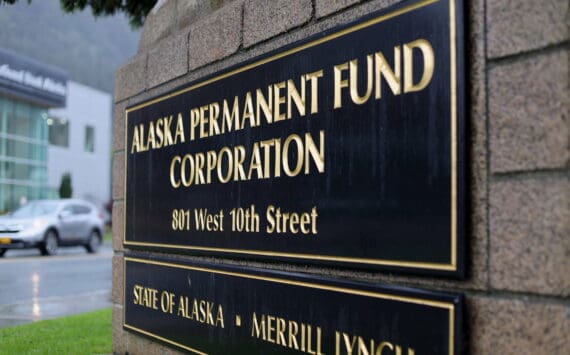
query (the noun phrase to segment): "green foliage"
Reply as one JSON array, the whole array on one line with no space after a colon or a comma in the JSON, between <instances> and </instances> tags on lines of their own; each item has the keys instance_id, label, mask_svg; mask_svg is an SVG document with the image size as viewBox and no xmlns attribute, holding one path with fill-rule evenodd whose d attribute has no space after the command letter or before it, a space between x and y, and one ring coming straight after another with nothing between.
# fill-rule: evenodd
<instances>
[{"instance_id":1,"label":"green foliage","mask_svg":"<svg viewBox=\"0 0 570 355\"><path fill-rule=\"evenodd\" d=\"M118 12L123 12L128 15L131 26L138 28L143 24L147 15L154 6L157 0L60 0L62 9L67 12L83 11L86 7L90 7L94 16L112 15ZM19 0L0 0L0 4L6 3L9 4L14 4ZM29 4L31 0L26 0Z\"/></svg>"},{"instance_id":2,"label":"green foliage","mask_svg":"<svg viewBox=\"0 0 570 355\"><path fill-rule=\"evenodd\" d=\"M62 177L61 183L60 185L59 192L60 198L71 198L72 196L72 187L71 176L69 173L65 173Z\"/></svg>"},{"instance_id":3,"label":"green foliage","mask_svg":"<svg viewBox=\"0 0 570 355\"><path fill-rule=\"evenodd\" d=\"M100 354L108 354L112 352L112 310L109 308L104 310L51 320L47 320L29 324L0 329L0 355L25 354L73 354L77 355Z\"/></svg>"}]
</instances>

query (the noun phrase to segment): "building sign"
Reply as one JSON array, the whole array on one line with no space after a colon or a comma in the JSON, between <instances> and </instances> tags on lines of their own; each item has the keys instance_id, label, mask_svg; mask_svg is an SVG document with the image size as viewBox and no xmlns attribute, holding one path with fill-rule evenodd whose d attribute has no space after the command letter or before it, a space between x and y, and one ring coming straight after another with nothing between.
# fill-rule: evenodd
<instances>
[{"instance_id":1,"label":"building sign","mask_svg":"<svg viewBox=\"0 0 570 355\"><path fill-rule=\"evenodd\" d=\"M294 354L333 355L356 354L398 354L403 355L460 354L461 296L389 287L375 287L352 283L326 280L315 277L264 271L208 264L192 264L156 259L146 259L132 255L125 257L125 285L124 328L196 354Z\"/></svg>"},{"instance_id":2,"label":"building sign","mask_svg":"<svg viewBox=\"0 0 570 355\"><path fill-rule=\"evenodd\" d=\"M464 105L462 1L451 0L408 1L345 26L330 30L126 109L126 180L125 245L131 248L157 249L256 258L461 276L464 268Z\"/></svg>"},{"instance_id":3,"label":"building sign","mask_svg":"<svg viewBox=\"0 0 570 355\"><path fill-rule=\"evenodd\" d=\"M49 107L58 107L65 106L67 89L67 74L60 70L38 62L29 58L17 55L4 49L0 49L0 93L40 104Z\"/></svg>"}]
</instances>

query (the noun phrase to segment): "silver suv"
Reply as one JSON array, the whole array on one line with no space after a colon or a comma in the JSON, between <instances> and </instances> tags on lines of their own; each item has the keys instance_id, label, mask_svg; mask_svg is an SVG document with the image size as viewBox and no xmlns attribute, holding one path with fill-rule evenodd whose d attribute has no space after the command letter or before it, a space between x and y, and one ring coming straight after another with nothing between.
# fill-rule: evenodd
<instances>
[{"instance_id":1,"label":"silver suv","mask_svg":"<svg viewBox=\"0 0 570 355\"><path fill-rule=\"evenodd\" d=\"M83 245L89 253L96 253L101 244L104 227L103 216L94 205L85 201L74 199L64 199L60 200L39 200L30 202L9 214L0 217L0 258L8 249L25 248L39 248L43 256L56 254L59 246L74 246Z\"/></svg>"}]
</instances>

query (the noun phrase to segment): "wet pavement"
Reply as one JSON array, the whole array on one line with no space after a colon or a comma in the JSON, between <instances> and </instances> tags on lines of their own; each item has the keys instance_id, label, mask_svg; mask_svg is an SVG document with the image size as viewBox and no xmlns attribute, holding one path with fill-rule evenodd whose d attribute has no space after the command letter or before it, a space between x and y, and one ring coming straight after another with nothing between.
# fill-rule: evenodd
<instances>
[{"instance_id":1,"label":"wet pavement","mask_svg":"<svg viewBox=\"0 0 570 355\"><path fill-rule=\"evenodd\" d=\"M0 261L0 327L5 327L95 310L111 306L112 262L112 250L110 244L104 244L97 254L87 254L83 247L64 248L60 249L58 255L47 257L41 256L37 250L9 250Z\"/></svg>"}]
</instances>

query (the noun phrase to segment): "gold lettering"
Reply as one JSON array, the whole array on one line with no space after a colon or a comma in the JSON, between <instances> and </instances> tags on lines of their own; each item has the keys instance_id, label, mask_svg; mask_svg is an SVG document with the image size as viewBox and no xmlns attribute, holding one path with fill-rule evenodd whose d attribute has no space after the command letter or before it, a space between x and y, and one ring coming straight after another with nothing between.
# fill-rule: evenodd
<instances>
[{"instance_id":1,"label":"gold lettering","mask_svg":"<svg viewBox=\"0 0 570 355\"><path fill-rule=\"evenodd\" d=\"M285 103L286 99L286 97L282 95L281 90L285 88L286 86L286 82L281 82L273 85L274 89L274 103L273 107L274 113L274 119L273 117L274 122L285 120L286 116L285 113L281 113L280 105Z\"/></svg>"},{"instance_id":2,"label":"gold lettering","mask_svg":"<svg viewBox=\"0 0 570 355\"><path fill-rule=\"evenodd\" d=\"M234 181L245 180L246 180L245 173L243 166L243 163L245 159L246 154L245 149L245 147L241 146L238 146L234 147Z\"/></svg>"},{"instance_id":3,"label":"gold lettering","mask_svg":"<svg viewBox=\"0 0 570 355\"><path fill-rule=\"evenodd\" d=\"M135 125L134 127L132 144L131 149L131 154L132 154L136 152L138 153L141 149L140 148L140 142L138 126Z\"/></svg>"},{"instance_id":4,"label":"gold lettering","mask_svg":"<svg viewBox=\"0 0 570 355\"><path fill-rule=\"evenodd\" d=\"M253 171L254 170L256 171L258 179L263 178L264 178L261 164L261 160L259 148L259 144L256 142L253 146L252 158L249 166L248 179L248 180L251 179Z\"/></svg>"},{"instance_id":5,"label":"gold lettering","mask_svg":"<svg viewBox=\"0 0 570 355\"><path fill-rule=\"evenodd\" d=\"M382 355L384 348L387 348L392 351L393 349L394 351L394 346L389 342L383 341L385 342L381 342L376 350L375 354L378 355Z\"/></svg>"},{"instance_id":6,"label":"gold lettering","mask_svg":"<svg viewBox=\"0 0 570 355\"><path fill-rule=\"evenodd\" d=\"M277 316L276 339L276 343L281 345L286 346L285 333L286 327L286 323L285 319L278 317Z\"/></svg>"},{"instance_id":7,"label":"gold lettering","mask_svg":"<svg viewBox=\"0 0 570 355\"><path fill-rule=\"evenodd\" d=\"M291 177L295 176L299 174L302 168L303 164L303 158L304 152L303 147L303 143L300 137L296 134L291 134L293 135L288 136L284 143L283 148L283 168L286 174ZM296 145L297 149L297 161L294 169L291 169L289 162L289 146L292 141L294 141Z\"/></svg>"},{"instance_id":8,"label":"gold lettering","mask_svg":"<svg viewBox=\"0 0 570 355\"><path fill-rule=\"evenodd\" d=\"M186 301L184 296L180 296L179 299L178 305L177 316L187 317L187 298Z\"/></svg>"},{"instance_id":9,"label":"gold lettering","mask_svg":"<svg viewBox=\"0 0 570 355\"><path fill-rule=\"evenodd\" d=\"M294 321L289 321L289 325L288 330L289 330L288 335L288 347L294 349L299 350L299 348L297 340L298 328L298 324Z\"/></svg>"},{"instance_id":10,"label":"gold lettering","mask_svg":"<svg viewBox=\"0 0 570 355\"><path fill-rule=\"evenodd\" d=\"M429 84L433 76L435 63L435 59L434 51L430 43L424 39L420 39L404 44L404 93L415 92L422 90ZM420 49L423 57L424 68L420 82L416 84L413 83L413 76L414 72L413 67L413 53L415 48Z\"/></svg>"},{"instance_id":11,"label":"gold lettering","mask_svg":"<svg viewBox=\"0 0 570 355\"><path fill-rule=\"evenodd\" d=\"M401 92L401 50L399 46L394 47L394 70L391 69L384 55L380 52L375 54L375 88L376 86L375 98L380 99L382 95L382 84L381 79L384 77L394 95L399 95Z\"/></svg>"},{"instance_id":12,"label":"gold lettering","mask_svg":"<svg viewBox=\"0 0 570 355\"><path fill-rule=\"evenodd\" d=\"M195 299L192 303L192 312L190 316L190 319L195 319L193 320L199 321L199 309L198 304L196 300ZM185 307L188 309L188 306Z\"/></svg>"},{"instance_id":13,"label":"gold lettering","mask_svg":"<svg viewBox=\"0 0 570 355\"><path fill-rule=\"evenodd\" d=\"M275 321L275 317L273 316L268 315L267 318L267 339L266 339L268 342L275 343L275 339L273 337L272 339L272 334L276 329L273 325L273 321Z\"/></svg>"},{"instance_id":14,"label":"gold lettering","mask_svg":"<svg viewBox=\"0 0 570 355\"><path fill-rule=\"evenodd\" d=\"M305 78L304 74L301 78L301 91L300 95L295 85L294 81L290 79L287 82L287 117L290 118L292 117L292 103L294 103L300 116L304 116L306 111L305 103L306 91L306 87Z\"/></svg>"},{"instance_id":15,"label":"gold lettering","mask_svg":"<svg viewBox=\"0 0 570 355\"><path fill-rule=\"evenodd\" d=\"M208 134L206 130L206 127L208 119L207 113L209 106L207 105L203 105L205 106L201 106L199 110L200 114L200 138L203 138L208 136Z\"/></svg>"},{"instance_id":16,"label":"gold lettering","mask_svg":"<svg viewBox=\"0 0 570 355\"><path fill-rule=\"evenodd\" d=\"M156 122L156 135L157 139L156 146L157 148L161 148L163 145L163 140L164 138L162 128L163 130L163 121L164 120L160 119Z\"/></svg>"},{"instance_id":17,"label":"gold lettering","mask_svg":"<svg viewBox=\"0 0 570 355\"><path fill-rule=\"evenodd\" d=\"M368 101L372 93L373 85L373 64L374 62L372 54L367 56L366 83L366 90L364 95L360 96L358 92L358 61L355 59L350 61L349 66L350 90L350 95L353 102L359 105L363 104Z\"/></svg>"},{"instance_id":18,"label":"gold lettering","mask_svg":"<svg viewBox=\"0 0 570 355\"><path fill-rule=\"evenodd\" d=\"M317 113L318 111L318 79L322 77L323 77L323 70L320 70L306 75L307 79L311 81L311 114Z\"/></svg>"},{"instance_id":19,"label":"gold lettering","mask_svg":"<svg viewBox=\"0 0 570 355\"><path fill-rule=\"evenodd\" d=\"M224 323L223 310L222 305L218 305L218 309L216 319L216 326L221 326L221 328L224 328Z\"/></svg>"},{"instance_id":20,"label":"gold lettering","mask_svg":"<svg viewBox=\"0 0 570 355\"><path fill-rule=\"evenodd\" d=\"M177 180L175 175L174 172L175 166L177 162L179 165L181 161L181 157L177 155L172 160L170 166L170 180L172 187L176 188L180 187L180 180Z\"/></svg>"},{"instance_id":21,"label":"gold lettering","mask_svg":"<svg viewBox=\"0 0 570 355\"><path fill-rule=\"evenodd\" d=\"M228 147L224 147L220 150L219 155L219 157L217 165L217 172L218 178L222 183L226 183L230 181L233 174L233 169L232 158L232 154L229 148ZM227 166L227 174L224 176L222 172L223 165ZM227 164L223 164L223 160L224 152L227 156Z\"/></svg>"},{"instance_id":22,"label":"gold lettering","mask_svg":"<svg viewBox=\"0 0 570 355\"><path fill-rule=\"evenodd\" d=\"M342 88L348 87L348 80L342 79L343 75L342 73L348 69L349 65L348 63L342 63L334 66L334 109L342 107Z\"/></svg>"},{"instance_id":23,"label":"gold lettering","mask_svg":"<svg viewBox=\"0 0 570 355\"><path fill-rule=\"evenodd\" d=\"M256 122L256 118L254 112L253 106L252 97L250 92L247 92L245 100L244 107L240 129L243 129L245 126L246 119L250 121L249 122L250 127L255 127L257 126Z\"/></svg>"},{"instance_id":24,"label":"gold lettering","mask_svg":"<svg viewBox=\"0 0 570 355\"><path fill-rule=\"evenodd\" d=\"M206 181L209 185L211 183L211 179L212 171L216 168L217 160L217 155L215 151L211 150L206 153L207 159Z\"/></svg>"},{"instance_id":25,"label":"gold lettering","mask_svg":"<svg viewBox=\"0 0 570 355\"><path fill-rule=\"evenodd\" d=\"M135 285L133 289L134 297L134 304L153 309L158 310L158 290L153 288L145 287L139 285Z\"/></svg>"},{"instance_id":26,"label":"gold lettering","mask_svg":"<svg viewBox=\"0 0 570 355\"><path fill-rule=\"evenodd\" d=\"M198 307L200 316L199 319L200 323L204 323L204 322L206 319L206 305L205 301L201 300L199 303ZM197 300L193 301L196 302L197 302Z\"/></svg>"},{"instance_id":27,"label":"gold lettering","mask_svg":"<svg viewBox=\"0 0 570 355\"><path fill-rule=\"evenodd\" d=\"M218 122L218 120L220 112L220 107L218 103L211 103L209 107L210 114L209 135L211 136L220 134L220 130Z\"/></svg>"},{"instance_id":28,"label":"gold lettering","mask_svg":"<svg viewBox=\"0 0 570 355\"><path fill-rule=\"evenodd\" d=\"M223 104L223 114L222 129L222 133L229 132L233 130L239 130L239 112L238 97L235 95L232 108L230 113L230 111L227 100L224 99Z\"/></svg>"},{"instance_id":29,"label":"gold lettering","mask_svg":"<svg viewBox=\"0 0 570 355\"><path fill-rule=\"evenodd\" d=\"M181 114L179 112L177 120L177 124L174 141L174 144L183 143L185 142L184 126L183 122L183 118ZM171 145L172 143L172 137L171 139L170 137L171 143L167 145ZM170 116L170 120L172 120L172 116Z\"/></svg>"},{"instance_id":30,"label":"gold lettering","mask_svg":"<svg viewBox=\"0 0 570 355\"><path fill-rule=\"evenodd\" d=\"M190 140L193 141L195 140L195 131L198 127L200 123L200 109L196 108L192 108L190 112L191 119L190 128Z\"/></svg>"},{"instance_id":31,"label":"gold lettering","mask_svg":"<svg viewBox=\"0 0 570 355\"><path fill-rule=\"evenodd\" d=\"M187 187L191 185L194 179L194 160L192 156L190 155L186 155L182 158L181 167L181 177L183 186ZM186 174L186 163L189 162L190 164L190 171L189 175L190 179L188 181L188 177Z\"/></svg>"},{"instance_id":32,"label":"gold lettering","mask_svg":"<svg viewBox=\"0 0 570 355\"><path fill-rule=\"evenodd\" d=\"M319 140L319 148L317 149L316 145L310 133L305 133L305 150L304 154L305 158L305 169L304 173L308 175L310 171L309 155L311 157L319 173L324 173L325 169L325 137L324 132L322 129L319 133L320 142Z\"/></svg>"},{"instance_id":33,"label":"gold lettering","mask_svg":"<svg viewBox=\"0 0 570 355\"><path fill-rule=\"evenodd\" d=\"M273 103L272 96L272 86L269 86L268 89L267 100L260 88L256 90L256 115L259 122L261 115L262 111L266 121L269 124L273 122L272 103Z\"/></svg>"},{"instance_id":34,"label":"gold lettering","mask_svg":"<svg viewBox=\"0 0 570 355\"><path fill-rule=\"evenodd\" d=\"M260 334L261 335L261 339L266 340L265 319L265 315L262 314L260 318L260 322L258 322L257 317L255 312L254 311L252 318L252 332L251 336L253 337L260 338Z\"/></svg>"},{"instance_id":35,"label":"gold lettering","mask_svg":"<svg viewBox=\"0 0 570 355\"><path fill-rule=\"evenodd\" d=\"M149 124L149 129L147 141L147 146L152 146L152 149L156 149L155 136L154 122L152 120Z\"/></svg>"},{"instance_id":36,"label":"gold lettering","mask_svg":"<svg viewBox=\"0 0 570 355\"><path fill-rule=\"evenodd\" d=\"M345 333L342 333L345 346L347 353L347 355L351 355L357 338L356 337L352 337L349 335Z\"/></svg>"},{"instance_id":37,"label":"gold lettering","mask_svg":"<svg viewBox=\"0 0 570 355\"><path fill-rule=\"evenodd\" d=\"M270 149L274 144L275 139L271 139L269 140L265 140L260 142L261 149L262 147L264 151L263 175L266 179L270 177Z\"/></svg>"},{"instance_id":38,"label":"gold lettering","mask_svg":"<svg viewBox=\"0 0 570 355\"><path fill-rule=\"evenodd\" d=\"M205 157L203 153L197 153L195 156L195 163L196 161L195 170L195 175L196 173L195 180L195 184L204 184L205 182L204 173L203 175L203 170L205 162Z\"/></svg>"},{"instance_id":39,"label":"gold lettering","mask_svg":"<svg viewBox=\"0 0 570 355\"><path fill-rule=\"evenodd\" d=\"M171 115L163 118L164 126L164 141L165 141L164 145L166 146L173 145L174 143L171 133L171 126L173 118L173 116ZM179 114L177 119L181 120L181 115ZM183 132L182 131L182 137L185 137L183 136Z\"/></svg>"}]
</instances>

